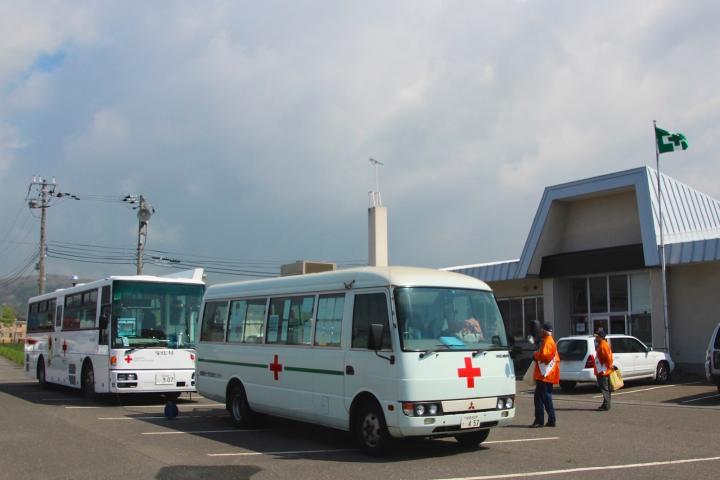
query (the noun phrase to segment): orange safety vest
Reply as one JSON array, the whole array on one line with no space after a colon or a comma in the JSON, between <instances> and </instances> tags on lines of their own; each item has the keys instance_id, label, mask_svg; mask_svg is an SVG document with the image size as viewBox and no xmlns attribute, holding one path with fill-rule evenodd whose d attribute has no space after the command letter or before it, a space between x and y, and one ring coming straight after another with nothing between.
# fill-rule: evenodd
<instances>
[{"instance_id":1,"label":"orange safety vest","mask_svg":"<svg viewBox=\"0 0 720 480\"><path fill-rule=\"evenodd\" d=\"M540 348L535 352L534 357L537 363L535 367L534 375L534 379L548 383L559 384L560 360L557 350L556 344L552 336L548 334L542 339ZM542 363L545 370L545 376L540 367Z\"/></svg>"},{"instance_id":2,"label":"orange safety vest","mask_svg":"<svg viewBox=\"0 0 720 480\"><path fill-rule=\"evenodd\" d=\"M604 339L599 339L599 343L596 349L596 359L594 363L594 372L596 377L603 376L608 376L612 373L613 367L613 357L611 349L608 342ZM601 365L606 368L602 371L598 371L598 363L603 364Z\"/></svg>"}]
</instances>

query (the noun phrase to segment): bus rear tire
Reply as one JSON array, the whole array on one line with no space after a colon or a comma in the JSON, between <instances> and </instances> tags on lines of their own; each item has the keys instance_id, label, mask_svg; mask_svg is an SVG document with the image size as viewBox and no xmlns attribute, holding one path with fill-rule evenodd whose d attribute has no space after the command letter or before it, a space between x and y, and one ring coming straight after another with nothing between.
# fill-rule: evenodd
<instances>
[{"instance_id":1,"label":"bus rear tire","mask_svg":"<svg viewBox=\"0 0 720 480\"><path fill-rule=\"evenodd\" d=\"M230 414L233 422L236 427L245 428L250 427L254 425L255 415L249 405L244 389L241 384L237 383L231 386L228 404Z\"/></svg>"},{"instance_id":2,"label":"bus rear tire","mask_svg":"<svg viewBox=\"0 0 720 480\"><path fill-rule=\"evenodd\" d=\"M95 400L97 396L95 389L95 382L94 371L92 365L87 361L83 367L81 379L81 390L84 397L89 400Z\"/></svg>"},{"instance_id":3,"label":"bus rear tire","mask_svg":"<svg viewBox=\"0 0 720 480\"><path fill-rule=\"evenodd\" d=\"M481 444L488 438L490 431L489 429L483 430L456 435L455 436L456 441L463 447L472 448L478 447Z\"/></svg>"},{"instance_id":4,"label":"bus rear tire","mask_svg":"<svg viewBox=\"0 0 720 480\"><path fill-rule=\"evenodd\" d=\"M42 356L38 358L36 373L36 377L39 383L42 388L47 388L48 385L46 379L46 375L44 358Z\"/></svg>"},{"instance_id":5,"label":"bus rear tire","mask_svg":"<svg viewBox=\"0 0 720 480\"><path fill-rule=\"evenodd\" d=\"M367 402L361 405L354 417L353 433L360 448L366 454L377 457L387 455L391 440L381 408L375 401Z\"/></svg>"}]
</instances>

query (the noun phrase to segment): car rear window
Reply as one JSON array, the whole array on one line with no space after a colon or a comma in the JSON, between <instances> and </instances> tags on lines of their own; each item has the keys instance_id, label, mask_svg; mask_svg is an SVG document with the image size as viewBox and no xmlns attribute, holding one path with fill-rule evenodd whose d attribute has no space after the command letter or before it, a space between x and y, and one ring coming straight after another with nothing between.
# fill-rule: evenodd
<instances>
[{"instance_id":1,"label":"car rear window","mask_svg":"<svg viewBox=\"0 0 720 480\"><path fill-rule=\"evenodd\" d=\"M558 351L561 361L583 361L587 352L587 340L560 340L557 345Z\"/></svg>"},{"instance_id":2,"label":"car rear window","mask_svg":"<svg viewBox=\"0 0 720 480\"><path fill-rule=\"evenodd\" d=\"M720 328L718 328L717 331L715 340L714 344L714 348L716 349L720 349Z\"/></svg>"}]
</instances>

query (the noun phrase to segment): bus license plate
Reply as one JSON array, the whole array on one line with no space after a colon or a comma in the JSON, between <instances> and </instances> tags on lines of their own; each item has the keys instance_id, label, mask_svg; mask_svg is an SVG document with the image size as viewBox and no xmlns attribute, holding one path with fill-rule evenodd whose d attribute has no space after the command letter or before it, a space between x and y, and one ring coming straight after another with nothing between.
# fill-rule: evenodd
<instances>
[{"instance_id":1,"label":"bus license plate","mask_svg":"<svg viewBox=\"0 0 720 480\"><path fill-rule=\"evenodd\" d=\"M173 384L175 383L175 379L174 374L156 374L156 376L155 381L156 385L168 385Z\"/></svg>"},{"instance_id":2,"label":"bus license plate","mask_svg":"<svg viewBox=\"0 0 720 480\"><path fill-rule=\"evenodd\" d=\"M477 428L481 426L481 415L477 414L472 414L470 415L463 415L461 418L461 429L472 428Z\"/></svg>"}]
</instances>

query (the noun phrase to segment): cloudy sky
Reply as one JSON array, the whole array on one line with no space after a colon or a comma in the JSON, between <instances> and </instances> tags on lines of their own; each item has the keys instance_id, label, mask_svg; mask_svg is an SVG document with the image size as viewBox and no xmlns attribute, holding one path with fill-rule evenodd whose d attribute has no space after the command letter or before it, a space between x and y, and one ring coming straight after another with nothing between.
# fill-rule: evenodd
<instances>
[{"instance_id":1,"label":"cloudy sky","mask_svg":"<svg viewBox=\"0 0 720 480\"><path fill-rule=\"evenodd\" d=\"M157 255L189 262L203 258L237 271L276 271L278 263L300 259L332 260L344 265L367 262L367 193L375 184L369 156L383 162L379 185L389 214L389 251L391 264L436 267L519 258L544 186L655 163L652 123L687 134L691 149L663 157L663 172L720 199L720 1L559 2L547 1L374 1L32 2L0 0L0 279L25 272L39 241L39 211L27 208L28 187L34 174L57 179L57 190L78 195L82 200L57 201L48 211L49 273L77 273L86 277L135 272L130 259L137 240L136 214L119 200L126 194L143 194L157 210L150 223L148 248ZM148 265L146 273L172 272L167 267ZM210 274L210 282L231 278Z\"/></svg>"}]
</instances>

